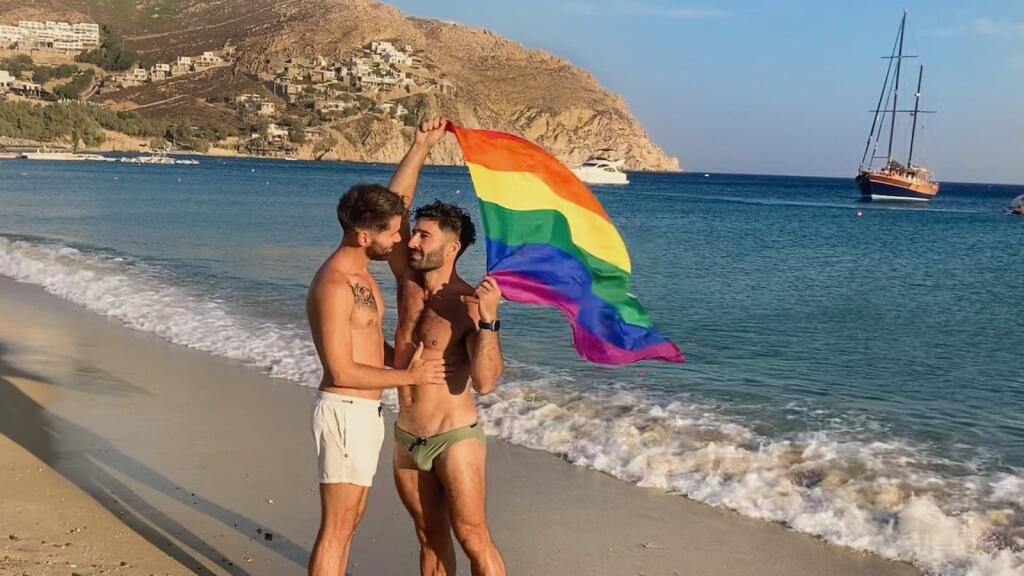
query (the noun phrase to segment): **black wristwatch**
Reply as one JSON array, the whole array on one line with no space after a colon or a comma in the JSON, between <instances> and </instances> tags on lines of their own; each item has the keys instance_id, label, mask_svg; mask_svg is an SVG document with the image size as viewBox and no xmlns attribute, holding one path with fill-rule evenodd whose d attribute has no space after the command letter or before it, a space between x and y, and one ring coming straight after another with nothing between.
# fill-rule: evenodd
<instances>
[{"instance_id":1,"label":"black wristwatch","mask_svg":"<svg viewBox=\"0 0 1024 576\"><path fill-rule=\"evenodd\" d=\"M500 320L497 319L491 322L488 322L481 320L478 323L478 327L481 329L490 330L496 332L498 332L500 328Z\"/></svg>"}]
</instances>

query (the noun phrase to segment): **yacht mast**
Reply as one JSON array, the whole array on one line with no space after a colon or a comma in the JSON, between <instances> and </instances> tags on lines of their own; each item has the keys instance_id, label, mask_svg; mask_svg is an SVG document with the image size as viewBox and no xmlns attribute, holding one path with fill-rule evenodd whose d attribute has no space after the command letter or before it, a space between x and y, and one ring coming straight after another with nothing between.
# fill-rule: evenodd
<instances>
[{"instance_id":1,"label":"yacht mast","mask_svg":"<svg viewBox=\"0 0 1024 576\"><path fill-rule=\"evenodd\" d=\"M906 10L903 11L899 33L899 44L894 84L893 103L892 114L890 124L890 131L886 165L888 166L892 161L892 150L895 125L895 116L897 111L899 94L899 84L901 68L901 63L903 56L903 44L906 15Z\"/></svg>"},{"instance_id":2,"label":"yacht mast","mask_svg":"<svg viewBox=\"0 0 1024 576\"><path fill-rule=\"evenodd\" d=\"M914 146L914 142L916 133L916 125L919 112L919 105L920 101L923 72L923 64L919 68L919 76L917 88L915 95L915 103L913 117L912 131L909 151L907 164L909 169L912 165L912 158Z\"/></svg>"},{"instance_id":3,"label":"yacht mast","mask_svg":"<svg viewBox=\"0 0 1024 576\"><path fill-rule=\"evenodd\" d=\"M869 149L871 150L872 162L877 149L878 139L881 136L882 128L879 124L879 114L883 112L882 105L889 87L889 83L892 73L892 66L895 56L899 39L897 37L894 42L888 61L887 70L879 98L874 110L874 115L872 123L862 156L861 166L864 166L868 156ZM872 141L875 141L875 147L871 146ZM884 125L884 113L881 120ZM878 134L876 137L876 126L878 129Z\"/></svg>"}]
</instances>

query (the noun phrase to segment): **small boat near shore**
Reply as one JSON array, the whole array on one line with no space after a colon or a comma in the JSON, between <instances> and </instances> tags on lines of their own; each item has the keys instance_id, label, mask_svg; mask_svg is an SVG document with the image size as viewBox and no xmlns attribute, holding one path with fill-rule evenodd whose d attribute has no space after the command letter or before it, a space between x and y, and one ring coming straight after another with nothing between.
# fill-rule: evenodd
<instances>
[{"instance_id":1,"label":"small boat near shore","mask_svg":"<svg viewBox=\"0 0 1024 576\"><path fill-rule=\"evenodd\" d=\"M1024 193L1014 199L1011 203L1010 208L1010 212L1013 214L1020 215L1024 216Z\"/></svg>"},{"instance_id":2,"label":"small boat near shore","mask_svg":"<svg viewBox=\"0 0 1024 576\"><path fill-rule=\"evenodd\" d=\"M133 157L124 157L120 158L120 162L125 163L137 164L174 165L198 165L200 161L193 159L176 159L162 152L154 152L153 154Z\"/></svg>"},{"instance_id":3,"label":"small boat near shore","mask_svg":"<svg viewBox=\"0 0 1024 576\"><path fill-rule=\"evenodd\" d=\"M571 169L574 175L586 184L611 185L624 185L629 184L628 177L622 169L625 160L613 161L604 156L594 155L578 166ZM611 149L604 149L597 152L611 152Z\"/></svg>"},{"instance_id":4,"label":"small boat near shore","mask_svg":"<svg viewBox=\"0 0 1024 576\"><path fill-rule=\"evenodd\" d=\"M34 152L24 152L19 155L15 156L23 159L34 160L65 161L91 161L112 162L116 160L97 154L92 154L72 152L50 151L41 149Z\"/></svg>"}]
</instances>

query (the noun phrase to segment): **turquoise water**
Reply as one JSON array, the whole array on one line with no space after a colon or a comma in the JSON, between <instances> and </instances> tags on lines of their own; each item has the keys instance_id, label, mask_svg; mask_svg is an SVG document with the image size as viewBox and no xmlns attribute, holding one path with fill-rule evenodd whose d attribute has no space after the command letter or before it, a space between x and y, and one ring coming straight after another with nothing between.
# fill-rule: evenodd
<instances>
[{"instance_id":1,"label":"turquoise water","mask_svg":"<svg viewBox=\"0 0 1024 576\"><path fill-rule=\"evenodd\" d=\"M1004 213L1023 187L945 183L938 199L923 207L860 204L852 179L636 173L629 187L595 190L630 246L636 292L661 332L681 345L689 361L683 366L652 364L606 369L576 359L566 325L554 311L511 305L503 306L503 343L512 367L500 392L480 402L490 432L520 444L562 454L568 461L788 525L836 542L904 559L940 573L1019 574L1024 562L1024 317L1017 308L1024 290L1024 220ZM7 161L0 164L0 273L46 286L49 291L173 341L249 362L303 385L315 384L319 372L307 340L302 306L308 279L340 238L333 205L347 186L358 181L387 182L393 166L205 159L197 167ZM416 203L439 198L477 210L468 175L462 168L427 168ZM475 281L483 272L483 246L473 246L459 265L464 276ZM394 323L393 284L384 266L375 269L387 296L389 327Z\"/></svg>"}]
</instances>

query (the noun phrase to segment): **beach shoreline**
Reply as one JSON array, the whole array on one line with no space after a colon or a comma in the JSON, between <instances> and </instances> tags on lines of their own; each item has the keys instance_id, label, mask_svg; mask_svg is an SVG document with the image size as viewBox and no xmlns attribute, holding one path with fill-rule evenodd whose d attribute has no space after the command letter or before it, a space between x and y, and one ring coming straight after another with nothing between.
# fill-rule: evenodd
<instances>
[{"instance_id":1,"label":"beach shoreline","mask_svg":"<svg viewBox=\"0 0 1024 576\"><path fill-rule=\"evenodd\" d=\"M0 277L0 380L5 406L0 447L0 482L7 486L32 471L61 488L61 511L50 517L43 501L52 494L35 481L9 490L0 503L0 516L14 519L4 530L1 553L26 574L47 561L76 565L79 574L136 573L119 564L123 561L147 573L301 574L317 528L318 516L314 458L308 432L308 409L314 391L285 380L266 377L252 367L165 342L153 334L131 330L33 287ZM761 521L659 491L629 485L601 473L571 465L554 456L492 439L489 443L489 515L494 536L513 574L705 574L723 576L747 574L918 574L913 567L841 547ZM416 573L417 553L412 526L395 493L390 475L391 441L387 439L367 512L353 543L351 574ZM36 541L72 543L57 556ZM70 533L82 523L96 528ZM7 539L19 531L27 538ZM110 531L124 535L112 541Z\"/></svg>"}]
</instances>

